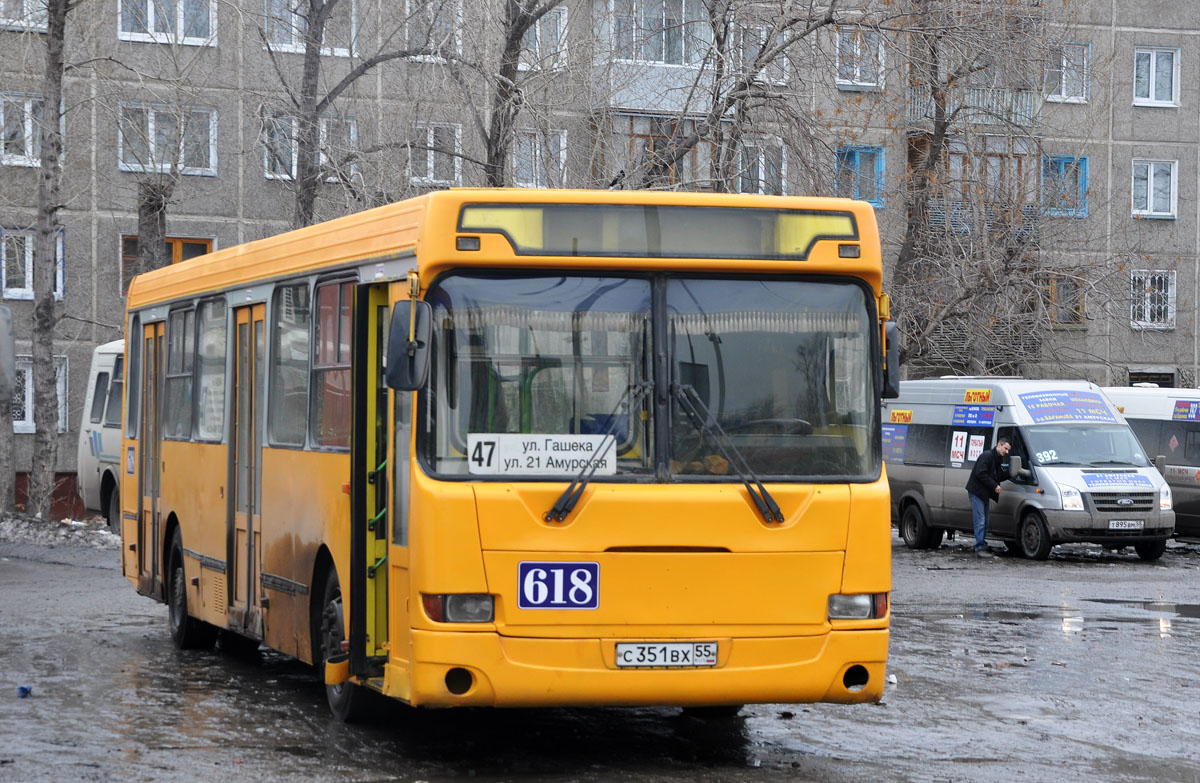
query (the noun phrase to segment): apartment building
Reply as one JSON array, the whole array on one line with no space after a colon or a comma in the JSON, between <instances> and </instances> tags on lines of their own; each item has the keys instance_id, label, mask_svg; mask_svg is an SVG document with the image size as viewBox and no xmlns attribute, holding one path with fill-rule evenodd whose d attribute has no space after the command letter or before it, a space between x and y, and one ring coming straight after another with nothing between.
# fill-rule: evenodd
<instances>
[{"instance_id":1,"label":"apartment building","mask_svg":"<svg viewBox=\"0 0 1200 783\"><path fill-rule=\"evenodd\" d=\"M305 56L309 7L272 0L103 0L71 11L64 102L64 195L56 287L62 314L54 342L61 400L59 468L71 475L91 349L122 334L124 290L137 267L139 203L154 193L166 198L166 245L171 262L289 229L302 213L321 220L437 188L500 182L517 187L668 187L772 193L838 193L875 203L892 260L904 251L915 169L936 136L937 107L914 70L913 40L920 20L902 15L903 5L864 1L808 36L781 4L735 3L728 17L715 20L700 0L567 0L537 18L523 36L515 68L504 72L506 30L502 3L473 8L460 0L339 0L329 3L316 59ZM1022 258L1035 257L1039 308L1005 310L982 350L985 368L1019 353L1023 373L1079 376L1114 384L1142 380L1195 386L1200 358L1200 155L1200 81L1188 76L1200 60L1200 8L1164 0L1072 0L1052 19L1035 3L1040 48L997 60L1012 72L996 78L998 65L959 83L957 123L946 129L937 187L924 217L947 247L970 249L996 226L994 214L972 229L979 187L1011 193L1038 240L1021 249ZM39 0L0 1L0 298L15 312L21 386L13 412L19 471L30 465L33 428L29 336L45 21ZM963 337L948 326L928 337L933 350L915 372L962 371ZM313 116L319 174L310 208L299 200L305 116ZM493 120L504 107L517 107L511 127L496 134Z\"/></svg>"}]
</instances>

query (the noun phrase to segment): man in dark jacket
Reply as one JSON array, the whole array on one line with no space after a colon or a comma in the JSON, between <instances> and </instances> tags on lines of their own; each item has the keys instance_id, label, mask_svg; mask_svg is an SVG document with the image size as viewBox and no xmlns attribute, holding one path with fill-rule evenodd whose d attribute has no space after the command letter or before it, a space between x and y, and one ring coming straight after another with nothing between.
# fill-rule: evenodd
<instances>
[{"instance_id":1,"label":"man in dark jacket","mask_svg":"<svg viewBox=\"0 0 1200 783\"><path fill-rule=\"evenodd\" d=\"M1011 445L1007 438L1000 438L992 449L983 452L976 461L972 469L966 486L971 504L975 538L975 552L977 557L992 557L991 553L987 550L985 540L987 534L990 508L990 501L997 500L1001 491L1000 482L1008 478L1002 466L1002 461L1009 453Z\"/></svg>"}]
</instances>

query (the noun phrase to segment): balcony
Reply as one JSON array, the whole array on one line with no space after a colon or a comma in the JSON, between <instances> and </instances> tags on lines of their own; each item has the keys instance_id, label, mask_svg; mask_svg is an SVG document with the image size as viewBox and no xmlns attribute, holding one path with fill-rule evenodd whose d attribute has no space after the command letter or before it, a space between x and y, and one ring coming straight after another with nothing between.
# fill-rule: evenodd
<instances>
[{"instance_id":1,"label":"balcony","mask_svg":"<svg viewBox=\"0 0 1200 783\"><path fill-rule=\"evenodd\" d=\"M982 125L1008 125L1024 127L1032 126L1036 117L1038 95L1034 91L978 87L971 87L952 91L948 96L946 110L948 114L963 106L956 122L961 124ZM934 112L933 100L929 91L918 88L910 88L908 106L908 126L915 129L931 130Z\"/></svg>"}]
</instances>

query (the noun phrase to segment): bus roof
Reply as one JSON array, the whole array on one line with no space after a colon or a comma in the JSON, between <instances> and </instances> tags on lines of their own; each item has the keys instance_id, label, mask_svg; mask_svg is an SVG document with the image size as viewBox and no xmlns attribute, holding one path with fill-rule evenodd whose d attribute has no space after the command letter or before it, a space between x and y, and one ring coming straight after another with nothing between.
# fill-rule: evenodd
<instances>
[{"instance_id":1,"label":"bus roof","mask_svg":"<svg viewBox=\"0 0 1200 783\"><path fill-rule=\"evenodd\" d=\"M1200 389L1182 388L1124 387L1104 387L1103 391L1113 404L1127 416L1165 420L1179 419L1190 420L1191 416L1178 414L1176 402L1200 402Z\"/></svg>"},{"instance_id":2,"label":"bus roof","mask_svg":"<svg viewBox=\"0 0 1200 783\"><path fill-rule=\"evenodd\" d=\"M1005 420L1019 425L1104 422L1123 423L1118 412L1097 386L1085 380L1035 380L981 377L963 377L900 382L900 397L883 402L891 423L930 423L929 417L935 417L939 423L992 424L998 411L1004 411Z\"/></svg>"},{"instance_id":3,"label":"bus roof","mask_svg":"<svg viewBox=\"0 0 1200 783\"><path fill-rule=\"evenodd\" d=\"M648 256L595 258L561 248L518 256L520 237L489 224L496 214L483 214L480 228L459 227L463 205L478 205L482 214L492 205L600 206L609 205L725 208L729 210L837 211L851 214L861 243L858 257L837 258L837 268L829 271L860 276L878 290L881 283L881 261L874 211L868 203L848 199L659 191L565 190L456 188L431 193L225 249L134 277L126 299L130 310L229 287L414 256L423 277L432 277L449 266L538 265L567 263L584 268L646 268ZM793 272L804 258L787 258L783 267L778 258L740 258L738 271ZM480 250L457 250L456 239L459 233L480 237ZM695 268L730 269L728 258L710 258L695 262ZM801 235L810 239L809 246L833 237L810 231ZM650 261L657 268L665 265L660 257Z\"/></svg>"}]
</instances>

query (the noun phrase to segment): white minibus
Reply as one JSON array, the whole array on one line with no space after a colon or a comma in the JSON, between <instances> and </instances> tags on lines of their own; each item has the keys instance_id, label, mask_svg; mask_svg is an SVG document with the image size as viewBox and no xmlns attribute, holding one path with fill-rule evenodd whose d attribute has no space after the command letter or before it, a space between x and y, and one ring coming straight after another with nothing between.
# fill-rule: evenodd
<instances>
[{"instance_id":1,"label":"white minibus","mask_svg":"<svg viewBox=\"0 0 1200 783\"><path fill-rule=\"evenodd\" d=\"M123 382L124 340L116 340L94 348L79 436L77 478L80 495L86 508L104 514L111 530L119 532L120 514L118 461L121 444L121 418Z\"/></svg>"},{"instance_id":2,"label":"white minibus","mask_svg":"<svg viewBox=\"0 0 1200 783\"><path fill-rule=\"evenodd\" d=\"M989 537L1004 541L1008 552L1044 561L1056 543L1093 542L1115 550L1131 545L1144 561L1161 557L1175 527L1172 492L1121 415L1094 384L1076 380L1031 380L989 377L960 377L901 382L899 398L882 401L883 450L891 489L892 517L908 547L937 548L945 531L974 532L966 484L976 457L1003 437L1013 444L1008 461L1010 480L1005 482L998 502L991 506Z\"/></svg>"}]
</instances>

